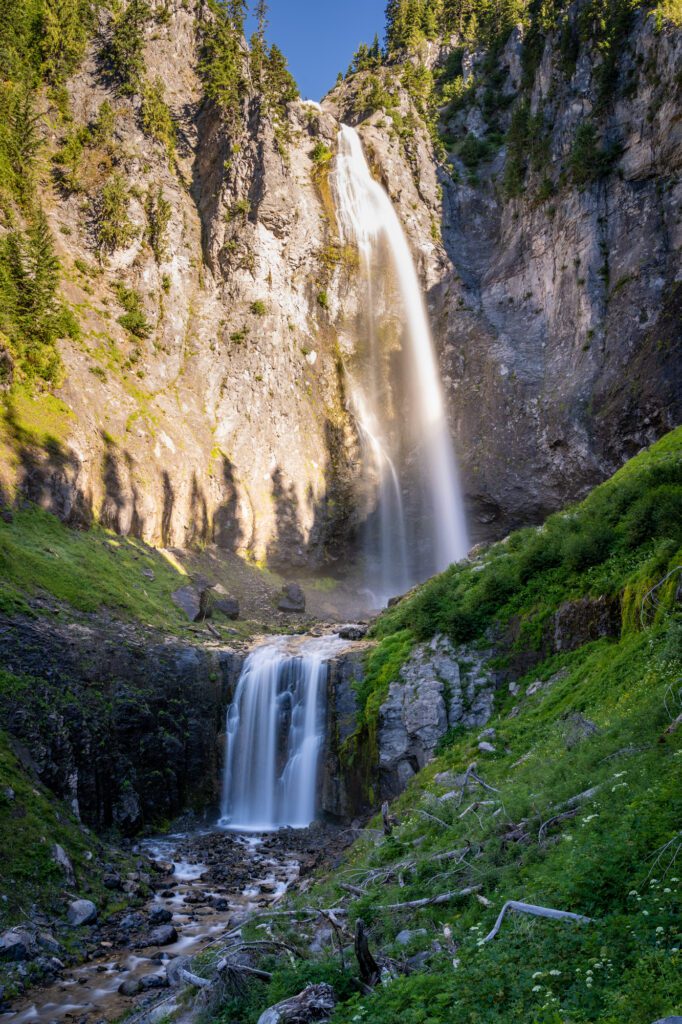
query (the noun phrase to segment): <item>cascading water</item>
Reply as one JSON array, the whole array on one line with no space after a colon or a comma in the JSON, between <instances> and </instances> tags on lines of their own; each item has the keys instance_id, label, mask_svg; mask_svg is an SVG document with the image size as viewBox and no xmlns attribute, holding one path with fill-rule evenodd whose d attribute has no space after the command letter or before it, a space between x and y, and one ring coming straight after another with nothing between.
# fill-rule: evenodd
<instances>
[{"instance_id":1,"label":"cascading water","mask_svg":"<svg viewBox=\"0 0 682 1024\"><path fill-rule=\"evenodd\" d=\"M369 517L365 548L372 589L381 600L442 569L466 555L469 545L455 458L446 418L434 348L425 305L407 240L390 198L370 172L357 131L342 124L333 181L342 240L359 248L367 294L367 354L362 387L351 378L351 395L359 431L377 482L374 514ZM390 372L382 334L387 315L380 312L379 293L384 294L393 275L401 332L397 386L387 383ZM404 494L411 495L411 515L406 514ZM386 299L389 311L394 299Z\"/></svg>"},{"instance_id":2,"label":"cascading water","mask_svg":"<svg viewBox=\"0 0 682 1024\"><path fill-rule=\"evenodd\" d=\"M305 828L315 819L319 755L324 741L327 663L344 644L334 636L307 640L292 650L290 638L281 638L258 648L248 656L240 676L233 701L227 713L226 752L220 824L236 831L265 832L285 826Z\"/></svg>"}]
</instances>

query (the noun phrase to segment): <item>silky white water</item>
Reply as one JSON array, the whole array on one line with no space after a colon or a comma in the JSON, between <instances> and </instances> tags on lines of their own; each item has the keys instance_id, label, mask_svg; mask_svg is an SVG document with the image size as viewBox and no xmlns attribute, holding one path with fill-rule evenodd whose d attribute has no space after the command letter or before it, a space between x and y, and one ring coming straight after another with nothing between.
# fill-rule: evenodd
<instances>
[{"instance_id":1,"label":"silky white water","mask_svg":"<svg viewBox=\"0 0 682 1024\"><path fill-rule=\"evenodd\" d=\"M282 637L258 648L248 656L238 681L233 702L227 712L225 761L220 824L235 831L264 832L286 826L305 828L315 819L319 760L325 733L327 663L344 644L335 636L296 641Z\"/></svg>"},{"instance_id":2,"label":"silky white water","mask_svg":"<svg viewBox=\"0 0 682 1024\"><path fill-rule=\"evenodd\" d=\"M406 236L388 194L372 177L357 130L343 124L339 134L339 147L333 178L339 224L344 242L358 246L367 290L367 333L368 363L362 385L351 379L351 396L360 434L377 477L376 512L365 542L366 552L375 580L374 589L387 597L465 557L469 544L455 458L447 422L434 347L423 296ZM378 299L380 291L385 296L389 272L395 279L395 295L399 308L390 312L401 321L401 393L397 398L386 384L388 357L382 349L382 313ZM412 516L406 516L403 494L414 488L416 476L418 495L412 501ZM412 467L408 475L405 468L408 461Z\"/></svg>"}]
</instances>

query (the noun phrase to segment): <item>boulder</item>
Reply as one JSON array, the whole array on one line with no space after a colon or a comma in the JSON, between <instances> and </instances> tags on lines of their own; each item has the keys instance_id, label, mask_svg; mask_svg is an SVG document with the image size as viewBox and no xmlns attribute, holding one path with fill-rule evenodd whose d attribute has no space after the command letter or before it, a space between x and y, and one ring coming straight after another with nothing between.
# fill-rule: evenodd
<instances>
[{"instance_id":1,"label":"boulder","mask_svg":"<svg viewBox=\"0 0 682 1024\"><path fill-rule=\"evenodd\" d=\"M103 876L103 883L106 888L114 891L122 889L122 878L116 873L111 873Z\"/></svg>"},{"instance_id":2,"label":"boulder","mask_svg":"<svg viewBox=\"0 0 682 1024\"><path fill-rule=\"evenodd\" d=\"M397 934L395 942L402 946L407 946L416 938L427 935L427 930L423 928L417 929L404 929Z\"/></svg>"},{"instance_id":3,"label":"boulder","mask_svg":"<svg viewBox=\"0 0 682 1024\"><path fill-rule=\"evenodd\" d=\"M18 962L30 959L35 951L35 945L33 935L27 929L16 928L7 931L0 935L0 961Z\"/></svg>"},{"instance_id":4,"label":"boulder","mask_svg":"<svg viewBox=\"0 0 682 1024\"><path fill-rule=\"evenodd\" d=\"M177 941L178 937L178 933L172 924L164 924L154 929L149 933L148 940L148 945L164 946L169 945Z\"/></svg>"},{"instance_id":5,"label":"boulder","mask_svg":"<svg viewBox=\"0 0 682 1024\"><path fill-rule=\"evenodd\" d=\"M165 908L160 906L152 909L149 915L149 923L156 926L170 923L172 919L172 912Z\"/></svg>"},{"instance_id":6,"label":"boulder","mask_svg":"<svg viewBox=\"0 0 682 1024\"><path fill-rule=\"evenodd\" d=\"M142 985L140 981L134 978L130 978L122 982L118 989L119 994L128 997L132 997L139 994L142 990Z\"/></svg>"},{"instance_id":7,"label":"boulder","mask_svg":"<svg viewBox=\"0 0 682 1024\"><path fill-rule=\"evenodd\" d=\"M193 622L210 618L210 593L208 589L191 585L187 585L172 593L171 598L175 605Z\"/></svg>"},{"instance_id":8,"label":"boulder","mask_svg":"<svg viewBox=\"0 0 682 1024\"><path fill-rule=\"evenodd\" d=\"M339 629L338 634L341 639L353 641L360 641L366 636L368 629L368 625L359 623L357 624L348 624L344 625Z\"/></svg>"},{"instance_id":9,"label":"boulder","mask_svg":"<svg viewBox=\"0 0 682 1024\"><path fill-rule=\"evenodd\" d=\"M302 1023L328 1021L336 1004L336 998L332 987L325 983L310 985L298 995L283 1001L267 1009L258 1019L258 1024L304 1024Z\"/></svg>"},{"instance_id":10,"label":"boulder","mask_svg":"<svg viewBox=\"0 0 682 1024\"><path fill-rule=\"evenodd\" d=\"M278 610L289 613L301 613L305 611L306 605L305 593L298 583L288 583L283 586L278 605Z\"/></svg>"},{"instance_id":11,"label":"boulder","mask_svg":"<svg viewBox=\"0 0 682 1024\"><path fill-rule=\"evenodd\" d=\"M80 899L70 902L67 913L67 921L71 927L79 927L92 924L97 920L98 911L96 906L92 901L85 899Z\"/></svg>"},{"instance_id":12,"label":"boulder","mask_svg":"<svg viewBox=\"0 0 682 1024\"><path fill-rule=\"evenodd\" d=\"M166 975L152 974L144 976L140 980L140 987L145 991L167 987L169 985Z\"/></svg>"},{"instance_id":13,"label":"boulder","mask_svg":"<svg viewBox=\"0 0 682 1024\"><path fill-rule=\"evenodd\" d=\"M211 608L222 615L231 620L238 620L240 613L240 608L239 601L235 598L230 596L226 590L221 584L217 584L209 591Z\"/></svg>"}]
</instances>

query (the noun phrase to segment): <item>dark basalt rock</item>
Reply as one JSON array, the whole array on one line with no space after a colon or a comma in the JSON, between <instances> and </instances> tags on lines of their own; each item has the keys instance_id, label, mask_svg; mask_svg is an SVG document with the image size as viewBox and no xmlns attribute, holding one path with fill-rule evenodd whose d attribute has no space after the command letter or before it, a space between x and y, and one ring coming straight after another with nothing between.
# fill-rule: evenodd
<instances>
[{"instance_id":1,"label":"dark basalt rock","mask_svg":"<svg viewBox=\"0 0 682 1024\"><path fill-rule=\"evenodd\" d=\"M150 945L162 946L169 945L177 941L178 934L174 926L169 924L165 924L153 929L149 934L147 944Z\"/></svg>"},{"instance_id":2,"label":"dark basalt rock","mask_svg":"<svg viewBox=\"0 0 682 1024\"><path fill-rule=\"evenodd\" d=\"M305 611L306 601L304 592L298 583L286 583L282 589L282 594L279 600L278 610L289 613L301 613Z\"/></svg>"}]
</instances>

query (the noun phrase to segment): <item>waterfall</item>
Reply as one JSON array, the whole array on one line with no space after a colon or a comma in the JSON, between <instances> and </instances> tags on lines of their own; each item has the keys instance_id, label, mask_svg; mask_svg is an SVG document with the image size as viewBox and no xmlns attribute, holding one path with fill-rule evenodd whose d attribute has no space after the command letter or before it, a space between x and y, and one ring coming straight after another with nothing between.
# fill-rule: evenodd
<instances>
[{"instance_id":1,"label":"waterfall","mask_svg":"<svg viewBox=\"0 0 682 1024\"><path fill-rule=\"evenodd\" d=\"M233 701L227 712L225 761L220 824L236 831L264 832L284 826L306 828L315 818L319 759L325 735L326 685L329 659L345 644L335 636L297 642L287 638L279 638L256 649L247 658L238 681Z\"/></svg>"},{"instance_id":2,"label":"waterfall","mask_svg":"<svg viewBox=\"0 0 682 1024\"><path fill-rule=\"evenodd\" d=\"M435 352L423 296L407 240L390 198L370 172L357 131L342 124L333 179L339 225L343 241L357 245L366 289L366 352L361 385L350 376L351 399L363 446L376 478L375 506L369 518L364 548L373 590L383 599L465 557L469 545L455 458L446 418ZM387 320L397 320L400 333L397 365L391 382L391 351L387 352L384 337ZM411 512L406 513L404 494L410 498ZM389 289L394 279L396 307Z\"/></svg>"}]
</instances>

